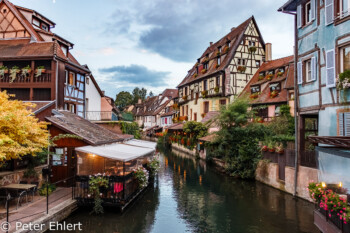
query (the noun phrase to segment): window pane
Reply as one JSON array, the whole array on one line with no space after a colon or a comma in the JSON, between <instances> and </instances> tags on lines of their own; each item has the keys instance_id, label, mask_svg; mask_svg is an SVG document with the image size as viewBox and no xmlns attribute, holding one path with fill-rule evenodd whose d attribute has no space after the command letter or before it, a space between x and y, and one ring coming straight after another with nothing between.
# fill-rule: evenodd
<instances>
[{"instance_id":1,"label":"window pane","mask_svg":"<svg viewBox=\"0 0 350 233\"><path fill-rule=\"evenodd\" d=\"M343 49L343 68L344 72L346 70L350 70L350 46Z\"/></svg>"}]
</instances>

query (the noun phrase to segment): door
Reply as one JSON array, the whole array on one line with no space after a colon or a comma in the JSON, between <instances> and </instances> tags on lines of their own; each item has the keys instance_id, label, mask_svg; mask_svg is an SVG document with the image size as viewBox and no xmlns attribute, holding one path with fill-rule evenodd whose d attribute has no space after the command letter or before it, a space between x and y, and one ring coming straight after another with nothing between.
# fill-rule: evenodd
<instances>
[{"instance_id":1,"label":"door","mask_svg":"<svg viewBox=\"0 0 350 233\"><path fill-rule=\"evenodd\" d=\"M52 183L56 183L56 186L66 187L71 185L72 181L74 180L71 178L75 176L76 168L76 153L74 149L75 148L68 147L70 148L56 148L54 154L52 155L50 165L51 163L51 173L50 182Z\"/></svg>"},{"instance_id":2,"label":"door","mask_svg":"<svg viewBox=\"0 0 350 233\"><path fill-rule=\"evenodd\" d=\"M209 102L204 102L204 113L208 113L209 111Z\"/></svg>"}]
</instances>

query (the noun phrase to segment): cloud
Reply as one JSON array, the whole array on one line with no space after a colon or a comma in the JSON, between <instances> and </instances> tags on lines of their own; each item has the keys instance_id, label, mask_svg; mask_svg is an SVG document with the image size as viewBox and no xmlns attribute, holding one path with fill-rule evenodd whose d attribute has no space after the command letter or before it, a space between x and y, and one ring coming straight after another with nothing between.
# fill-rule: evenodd
<instances>
[{"instance_id":1,"label":"cloud","mask_svg":"<svg viewBox=\"0 0 350 233\"><path fill-rule=\"evenodd\" d=\"M135 85L144 86L159 87L167 85L166 81L167 77L171 72L157 71L151 70L144 66L132 64L128 66L115 66L107 68L103 68L99 69L99 72L108 76L108 80L114 82L125 85L128 84L128 86Z\"/></svg>"},{"instance_id":2,"label":"cloud","mask_svg":"<svg viewBox=\"0 0 350 233\"><path fill-rule=\"evenodd\" d=\"M194 62L208 46L210 41L216 41L229 32L230 28L239 25L253 14L262 21L257 20L260 27L262 23L273 23L268 26L276 29L273 34L278 36L287 21L292 26L293 20L290 16L287 20L285 15L277 12L277 8L284 4L285 0L248 0L242 1L222 0L218 1L206 0L199 1L179 0L174 1L162 0L145 1L135 0L131 0L128 4L117 10L110 19L113 26L109 32L114 35L125 35L137 41L137 45L141 48L178 62ZM276 43L280 43L276 37ZM279 22L275 21L278 16ZM269 35L273 38L269 30Z\"/></svg>"}]
</instances>

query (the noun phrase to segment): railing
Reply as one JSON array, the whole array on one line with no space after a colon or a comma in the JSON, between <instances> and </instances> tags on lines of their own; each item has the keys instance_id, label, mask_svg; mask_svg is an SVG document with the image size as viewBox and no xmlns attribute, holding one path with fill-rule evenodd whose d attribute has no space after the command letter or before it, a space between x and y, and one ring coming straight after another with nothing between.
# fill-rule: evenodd
<instances>
[{"instance_id":1,"label":"railing","mask_svg":"<svg viewBox=\"0 0 350 233\"><path fill-rule=\"evenodd\" d=\"M16 77L13 81L9 73L5 74L4 75L2 78L0 76L0 83L30 83L31 81L31 75L24 75L20 73L16 75ZM42 73L41 75L37 77L33 76L33 82L40 83L46 83L51 82L51 72L45 72L47 73Z\"/></svg>"},{"instance_id":2,"label":"railing","mask_svg":"<svg viewBox=\"0 0 350 233\"><path fill-rule=\"evenodd\" d=\"M86 119L92 121L118 121L119 119L117 115L113 112L107 111L89 111L87 112L86 113Z\"/></svg>"},{"instance_id":3,"label":"railing","mask_svg":"<svg viewBox=\"0 0 350 233\"><path fill-rule=\"evenodd\" d=\"M133 197L134 197L139 190L139 184L137 179L133 175L132 173L126 176L109 176L104 178L108 179L108 188L100 188L100 196L103 201L103 205L122 205L129 201ZM89 188L89 176L76 176L76 183L74 191L74 197L77 201L78 205L85 206L94 205L94 197Z\"/></svg>"},{"instance_id":4,"label":"railing","mask_svg":"<svg viewBox=\"0 0 350 233\"><path fill-rule=\"evenodd\" d=\"M317 212L321 214L325 217L326 222L330 222L340 230L336 232L346 233L350 233L350 223L345 224L344 221L340 220L339 216L336 215L330 212L323 209L317 209L316 212L317 214ZM325 225L323 224L317 224L320 225ZM319 229L322 230L327 230L325 229ZM333 231L331 232L335 232L337 231ZM349 199L349 194L348 197ZM324 231L327 232L329 231Z\"/></svg>"}]
</instances>

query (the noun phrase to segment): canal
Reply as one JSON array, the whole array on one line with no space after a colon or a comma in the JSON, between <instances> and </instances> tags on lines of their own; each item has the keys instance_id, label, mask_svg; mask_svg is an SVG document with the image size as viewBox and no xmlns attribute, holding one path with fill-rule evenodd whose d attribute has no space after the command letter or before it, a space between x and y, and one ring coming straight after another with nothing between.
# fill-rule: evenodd
<instances>
[{"instance_id":1,"label":"canal","mask_svg":"<svg viewBox=\"0 0 350 233\"><path fill-rule=\"evenodd\" d=\"M72 223L82 222L83 232L124 233L157 232L155 233L202 232L274 233L318 232L312 222L314 205L300 199L295 199L290 195L254 181L244 181L231 178L221 174L203 161L198 161L182 154L169 152L161 156L162 167L153 185L129 208L122 214L107 210L103 216L93 216L83 209L77 211L68 218L65 222Z\"/></svg>"}]
</instances>

